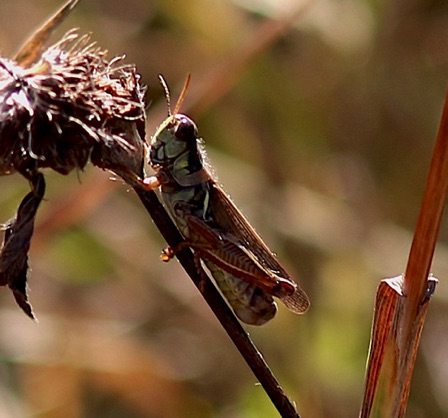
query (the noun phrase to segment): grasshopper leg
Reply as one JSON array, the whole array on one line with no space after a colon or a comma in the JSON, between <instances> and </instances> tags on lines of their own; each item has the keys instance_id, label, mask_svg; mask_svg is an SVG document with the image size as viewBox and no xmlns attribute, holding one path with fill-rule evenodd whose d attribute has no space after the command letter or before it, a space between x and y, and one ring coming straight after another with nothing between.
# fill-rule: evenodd
<instances>
[{"instance_id":1,"label":"grasshopper leg","mask_svg":"<svg viewBox=\"0 0 448 418\"><path fill-rule=\"evenodd\" d=\"M160 259L164 262L168 262L173 258L174 258L176 251L171 247L169 246L162 250L162 254L160 255Z\"/></svg>"},{"instance_id":2,"label":"grasshopper leg","mask_svg":"<svg viewBox=\"0 0 448 418\"><path fill-rule=\"evenodd\" d=\"M172 258L174 258L179 251L184 248L192 246L190 242L188 241L182 241L174 248L170 246L168 246L164 249L162 250L162 254L160 255L160 259L165 262L169 262Z\"/></svg>"},{"instance_id":3,"label":"grasshopper leg","mask_svg":"<svg viewBox=\"0 0 448 418\"><path fill-rule=\"evenodd\" d=\"M161 183L158 177L154 175L155 176L151 176L147 177L141 181L140 182L141 186L148 190L154 190L158 188L161 184Z\"/></svg>"}]
</instances>

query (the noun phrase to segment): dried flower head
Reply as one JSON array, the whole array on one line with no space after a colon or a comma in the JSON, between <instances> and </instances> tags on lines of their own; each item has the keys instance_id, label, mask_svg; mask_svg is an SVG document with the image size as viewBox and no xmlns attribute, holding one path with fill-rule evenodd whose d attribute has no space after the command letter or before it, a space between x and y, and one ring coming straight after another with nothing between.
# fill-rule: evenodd
<instances>
[{"instance_id":1,"label":"dried flower head","mask_svg":"<svg viewBox=\"0 0 448 418\"><path fill-rule=\"evenodd\" d=\"M130 184L143 175L145 123L144 89L140 86L140 77L136 72L135 66L123 63L123 56L107 60L107 51L103 50L90 41L90 35L80 35L75 31L70 31L56 44L41 52L43 41L59 22L76 4L78 0L71 0L28 41L14 60L0 57L0 175L18 172L29 180L32 190L23 200L14 219L6 223L3 245L0 254L0 285L7 285L12 289L18 303L30 317L34 317L26 295L26 281L29 246L34 227L34 220L38 207L44 196L45 182L40 169L49 168L66 175L74 169L83 169L89 160L96 166L113 171Z\"/></svg>"},{"instance_id":2,"label":"dried flower head","mask_svg":"<svg viewBox=\"0 0 448 418\"><path fill-rule=\"evenodd\" d=\"M0 58L0 175L17 171L26 176L40 168L51 168L62 174L66 174L76 168L83 169L92 155L95 163L102 168L119 168L116 161L112 162L112 167L101 156L103 148L118 148L125 152L138 155L142 164L145 117L142 90L134 66L123 64L121 56L110 61L106 59L106 52L90 42L89 35L81 36L72 30L59 42L45 51L40 61L31 68L23 68L12 60ZM139 141L127 133L137 128Z\"/></svg>"}]
</instances>

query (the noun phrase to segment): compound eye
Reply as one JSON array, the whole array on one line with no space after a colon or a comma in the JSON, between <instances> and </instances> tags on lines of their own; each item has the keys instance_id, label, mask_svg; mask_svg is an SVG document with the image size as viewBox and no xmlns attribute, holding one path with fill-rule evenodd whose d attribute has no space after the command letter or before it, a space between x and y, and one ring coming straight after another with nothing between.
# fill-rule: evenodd
<instances>
[{"instance_id":1,"label":"compound eye","mask_svg":"<svg viewBox=\"0 0 448 418\"><path fill-rule=\"evenodd\" d=\"M182 116L178 119L179 121L178 125L175 131L175 135L178 140L187 142L188 141L195 141L197 137L198 133L197 132L197 128L195 124L192 120L184 116Z\"/></svg>"}]
</instances>

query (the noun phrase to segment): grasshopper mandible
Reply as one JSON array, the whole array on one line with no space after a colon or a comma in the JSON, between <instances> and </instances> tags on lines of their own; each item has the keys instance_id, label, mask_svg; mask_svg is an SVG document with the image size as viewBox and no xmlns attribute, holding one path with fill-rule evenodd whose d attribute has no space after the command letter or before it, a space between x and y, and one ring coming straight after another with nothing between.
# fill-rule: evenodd
<instances>
[{"instance_id":1,"label":"grasshopper mandible","mask_svg":"<svg viewBox=\"0 0 448 418\"><path fill-rule=\"evenodd\" d=\"M149 162L156 174L143 180L148 189L159 188L164 204L184 238L179 248L166 248L161 259L168 262L181 247L189 247L193 250L197 269L204 276L203 263L211 273L217 284L240 320L250 325L261 325L273 318L277 310L273 297L279 298L288 309L295 313L303 313L309 308L309 300L306 294L293 280L279 263L274 255L210 173L207 167L205 153L194 122L189 117L178 113L188 87L190 76L187 80L173 112L171 112L169 91L164 79L159 77L165 90L168 108L168 115L152 137L149 152Z\"/></svg>"}]
</instances>

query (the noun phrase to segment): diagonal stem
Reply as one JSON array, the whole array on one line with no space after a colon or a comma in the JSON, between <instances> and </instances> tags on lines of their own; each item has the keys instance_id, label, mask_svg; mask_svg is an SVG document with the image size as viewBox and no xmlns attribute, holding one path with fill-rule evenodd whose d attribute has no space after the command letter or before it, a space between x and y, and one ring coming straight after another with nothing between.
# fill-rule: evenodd
<instances>
[{"instance_id":1,"label":"diagonal stem","mask_svg":"<svg viewBox=\"0 0 448 418\"><path fill-rule=\"evenodd\" d=\"M268 395L282 417L289 418L300 418L292 402L287 396L260 353L223 298L209 278L204 284L204 278L197 270L191 250L185 247L175 255L200 292L243 357ZM173 248L178 246L184 240L162 205L159 201L155 192L146 190L142 186L134 185L134 189L143 204L167 242Z\"/></svg>"}]
</instances>

